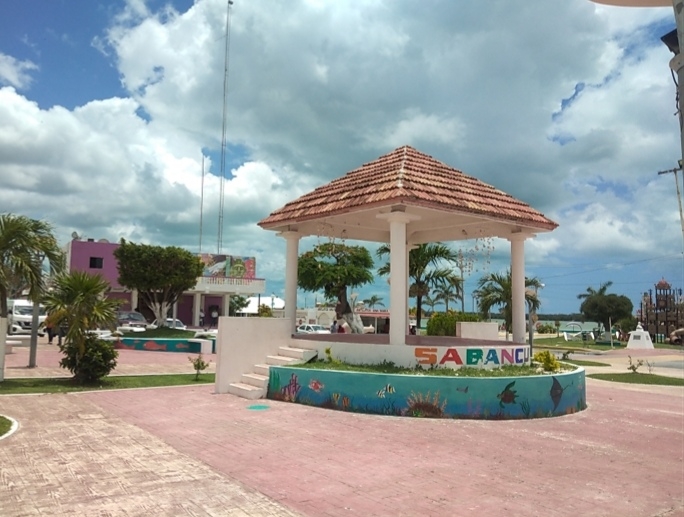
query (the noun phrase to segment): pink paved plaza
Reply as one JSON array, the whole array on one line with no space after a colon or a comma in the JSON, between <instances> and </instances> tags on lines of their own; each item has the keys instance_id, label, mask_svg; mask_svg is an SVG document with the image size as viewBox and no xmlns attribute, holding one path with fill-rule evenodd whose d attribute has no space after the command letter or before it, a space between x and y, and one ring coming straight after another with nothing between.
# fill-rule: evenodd
<instances>
[{"instance_id":1,"label":"pink paved plaza","mask_svg":"<svg viewBox=\"0 0 684 517\"><path fill-rule=\"evenodd\" d=\"M252 410L255 403L229 395L214 395L212 385L56 395L0 396L0 412L20 421L20 431L0 442L0 516L64 515L373 516L676 516L684 516L684 388L616 384L587 378L587 410L574 415L548 419L520 421L429 420L352 414L271 401L255 401L268 409ZM186 354L122 351L120 371L127 373L190 371ZM682 352L654 351L641 354L656 365L656 373L681 376ZM34 375L50 373L59 357L51 347L41 346ZM26 375L27 349L8 356L7 377ZM613 363L617 371L625 371L626 351L618 351L597 359Z\"/></svg>"}]
</instances>

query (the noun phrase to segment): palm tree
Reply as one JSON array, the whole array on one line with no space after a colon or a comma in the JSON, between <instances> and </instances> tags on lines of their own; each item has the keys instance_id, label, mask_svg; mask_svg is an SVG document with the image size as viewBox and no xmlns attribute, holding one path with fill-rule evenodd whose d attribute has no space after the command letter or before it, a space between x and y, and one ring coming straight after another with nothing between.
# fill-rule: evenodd
<instances>
[{"instance_id":1,"label":"palm tree","mask_svg":"<svg viewBox=\"0 0 684 517\"><path fill-rule=\"evenodd\" d=\"M417 310L416 321L417 327L421 328L422 298L430 294L430 289L440 279L448 277L451 273L449 269L439 266L445 262L452 263L456 261L457 255L451 248L439 242L421 244L409 252L409 276L413 281L409 288L409 297L415 297ZM390 254L390 246L385 244L378 249L377 256L383 257ZM390 265L387 263L378 270L379 275L387 275L390 271Z\"/></svg>"},{"instance_id":2,"label":"palm tree","mask_svg":"<svg viewBox=\"0 0 684 517\"><path fill-rule=\"evenodd\" d=\"M433 294L435 297L435 301L441 301L445 303L445 312L448 312L449 308L449 302L453 302L455 303L460 299L462 303L462 312L464 312L463 301L463 282L461 278L456 275L452 274L445 278L439 280L433 290Z\"/></svg>"},{"instance_id":3,"label":"palm tree","mask_svg":"<svg viewBox=\"0 0 684 517\"><path fill-rule=\"evenodd\" d=\"M363 302L368 308L373 309L376 305L378 306L385 307L385 306L383 302L383 298L376 295L372 295L369 299L363 300Z\"/></svg>"},{"instance_id":4,"label":"palm tree","mask_svg":"<svg viewBox=\"0 0 684 517\"><path fill-rule=\"evenodd\" d=\"M83 357L86 351L86 343L89 331L104 327L109 327L117 320L117 310L121 301L116 299L108 299L105 295L110 287L109 283L100 276L78 271L74 271L70 273L58 275L54 280L53 290L45 298L45 303L49 316L50 321L57 327L67 327L67 332L65 338L65 345L77 345L79 357Z\"/></svg>"},{"instance_id":5,"label":"palm tree","mask_svg":"<svg viewBox=\"0 0 684 517\"><path fill-rule=\"evenodd\" d=\"M46 279L43 275L43 261L47 258L51 272L58 272L62 270L64 263L63 254L59 247L53 234L51 225L46 222L29 218L25 216L9 214L0 214L0 318L7 318L8 312L7 299L10 292L28 290L28 295L31 300L38 301L44 291Z\"/></svg>"},{"instance_id":6,"label":"palm tree","mask_svg":"<svg viewBox=\"0 0 684 517\"><path fill-rule=\"evenodd\" d=\"M603 296L607 294L607 289L614 283L611 281L599 284L599 289L597 290L590 286L587 288L585 293L581 293L577 295L577 299L586 299L590 297L598 295L599 296Z\"/></svg>"},{"instance_id":7,"label":"palm tree","mask_svg":"<svg viewBox=\"0 0 684 517\"><path fill-rule=\"evenodd\" d=\"M423 305L424 305L430 308L430 314L431 316L434 312L435 306L441 304L441 301L435 298L431 298L429 295L424 297L422 301Z\"/></svg>"},{"instance_id":8,"label":"palm tree","mask_svg":"<svg viewBox=\"0 0 684 517\"><path fill-rule=\"evenodd\" d=\"M506 330L506 338L508 338L508 333L512 323L512 280L510 268L505 274L497 273L491 273L482 277L478 282L478 288L477 292L479 309L485 318L489 318L491 309L495 307L501 307L503 313ZM539 301L534 289L525 289L525 299L531 310L537 310L540 305ZM540 288L541 284L537 278L525 278L525 286L534 288L536 286Z\"/></svg>"}]
</instances>

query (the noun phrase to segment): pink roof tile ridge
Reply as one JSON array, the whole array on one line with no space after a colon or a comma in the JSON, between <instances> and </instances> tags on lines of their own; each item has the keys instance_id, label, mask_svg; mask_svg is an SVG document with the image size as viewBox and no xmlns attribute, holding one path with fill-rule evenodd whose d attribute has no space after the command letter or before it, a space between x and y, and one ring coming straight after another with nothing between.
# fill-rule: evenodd
<instances>
[{"instance_id":1,"label":"pink roof tile ridge","mask_svg":"<svg viewBox=\"0 0 684 517\"><path fill-rule=\"evenodd\" d=\"M317 219L361 209L401 204L490 217L533 227L552 230L559 225L527 204L494 187L445 164L409 146L403 146L366 164L327 184L286 204L258 223L261 227L268 228Z\"/></svg>"}]
</instances>

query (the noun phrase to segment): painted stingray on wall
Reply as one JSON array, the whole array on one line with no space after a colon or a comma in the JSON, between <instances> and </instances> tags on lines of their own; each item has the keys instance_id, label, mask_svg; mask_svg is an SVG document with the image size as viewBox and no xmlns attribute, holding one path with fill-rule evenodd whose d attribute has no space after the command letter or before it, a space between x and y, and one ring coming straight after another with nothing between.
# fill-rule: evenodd
<instances>
[{"instance_id":1,"label":"painted stingray on wall","mask_svg":"<svg viewBox=\"0 0 684 517\"><path fill-rule=\"evenodd\" d=\"M443 418L502 419L537 418L571 414L586 408L584 370L580 368L572 372L525 377L498 377L484 378L421 376L351 372L272 366L269 373L268 398L331 409L364 413L403 416Z\"/></svg>"}]
</instances>

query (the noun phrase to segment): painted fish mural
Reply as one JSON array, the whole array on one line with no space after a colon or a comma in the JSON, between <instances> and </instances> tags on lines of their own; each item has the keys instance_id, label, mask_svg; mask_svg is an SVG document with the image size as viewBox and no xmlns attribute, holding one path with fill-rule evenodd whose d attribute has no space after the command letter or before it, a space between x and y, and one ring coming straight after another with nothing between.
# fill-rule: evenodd
<instances>
[{"instance_id":1,"label":"painted fish mural","mask_svg":"<svg viewBox=\"0 0 684 517\"><path fill-rule=\"evenodd\" d=\"M319 393L325 386L320 381L315 379L311 379L309 383L308 387L315 392Z\"/></svg>"},{"instance_id":2,"label":"painted fish mural","mask_svg":"<svg viewBox=\"0 0 684 517\"><path fill-rule=\"evenodd\" d=\"M391 394L395 393L395 389L391 384L387 384L377 392L377 396L380 398L385 398L385 394Z\"/></svg>"}]
</instances>

